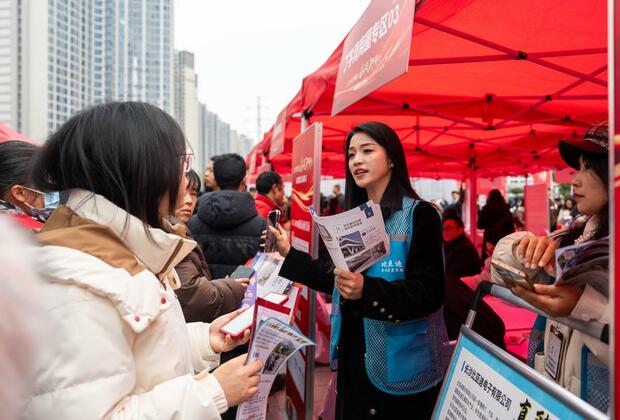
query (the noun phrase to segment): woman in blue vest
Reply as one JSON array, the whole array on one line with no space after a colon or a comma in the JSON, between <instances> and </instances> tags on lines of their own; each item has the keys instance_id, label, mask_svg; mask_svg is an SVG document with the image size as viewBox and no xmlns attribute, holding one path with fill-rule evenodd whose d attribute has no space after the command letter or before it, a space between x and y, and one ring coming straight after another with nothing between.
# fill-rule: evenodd
<instances>
[{"instance_id":1,"label":"woman in blue vest","mask_svg":"<svg viewBox=\"0 0 620 420\"><path fill-rule=\"evenodd\" d=\"M280 254L286 257L280 275L301 282L318 291L333 294L331 352L332 367L338 370L336 419L370 419L427 418L431 416L445 370L447 337L443 318L444 274L442 227L439 214L431 204L420 199L410 183L403 146L396 133L386 125L375 121L356 126L347 137L345 151L347 157L345 199L346 210L371 200L380 204L391 243L391 254L361 274L338 269L291 247L284 229L272 229Z\"/></svg>"}]
</instances>

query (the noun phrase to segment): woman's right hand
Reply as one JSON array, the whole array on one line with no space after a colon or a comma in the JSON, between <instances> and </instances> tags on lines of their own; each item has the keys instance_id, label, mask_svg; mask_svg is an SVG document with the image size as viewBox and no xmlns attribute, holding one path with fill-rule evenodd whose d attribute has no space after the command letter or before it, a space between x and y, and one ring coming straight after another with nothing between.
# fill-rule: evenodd
<instances>
[{"instance_id":1,"label":"woman's right hand","mask_svg":"<svg viewBox=\"0 0 620 420\"><path fill-rule=\"evenodd\" d=\"M239 278L234 280L244 289L248 289L247 288L251 281L249 278Z\"/></svg>"},{"instance_id":2,"label":"woman's right hand","mask_svg":"<svg viewBox=\"0 0 620 420\"><path fill-rule=\"evenodd\" d=\"M235 406L251 397L257 393L260 379L259 373L262 367L262 362L256 361L246 366L244 365L248 354L244 354L233 359L225 363L216 369L213 373L223 390L227 400L229 407Z\"/></svg>"},{"instance_id":3,"label":"woman's right hand","mask_svg":"<svg viewBox=\"0 0 620 420\"><path fill-rule=\"evenodd\" d=\"M547 273L554 276L555 270L555 251L558 247L558 243L551 238L538 236L526 236L520 240L520 242L517 248L517 256L524 265L529 269L544 268Z\"/></svg>"},{"instance_id":4,"label":"woman's right hand","mask_svg":"<svg viewBox=\"0 0 620 420\"><path fill-rule=\"evenodd\" d=\"M279 253L282 257L286 257L289 252L291 247L289 241L288 235L282 226L278 223L277 229L271 226L268 226L269 231L274 235L274 239L277 249ZM264 245L267 233L266 229L261 236L262 243L261 246L264 247Z\"/></svg>"}]
</instances>

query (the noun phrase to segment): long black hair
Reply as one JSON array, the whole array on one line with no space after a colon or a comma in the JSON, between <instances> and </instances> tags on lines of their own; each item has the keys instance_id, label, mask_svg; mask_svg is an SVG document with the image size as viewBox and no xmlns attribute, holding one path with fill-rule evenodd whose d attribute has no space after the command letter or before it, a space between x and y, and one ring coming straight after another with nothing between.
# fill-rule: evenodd
<instances>
[{"instance_id":1,"label":"long black hair","mask_svg":"<svg viewBox=\"0 0 620 420\"><path fill-rule=\"evenodd\" d=\"M599 177L606 189L608 190L609 182L608 154L584 153L580 156L586 170L591 170ZM565 246L572 245L577 238L584 232L585 224L582 217L578 217L571 222L571 226L560 236L560 246ZM594 234L591 239L600 239L609 235L609 196L608 201L599 212L597 215L598 223Z\"/></svg>"},{"instance_id":2,"label":"long black hair","mask_svg":"<svg viewBox=\"0 0 620 420\"><path fill-rule=\"evenodd\" d=\"M392 163L391 176L380 203L384 219L388 217L396 211L402 208L402 200L403 196L420 199L419 195L415 191L410 182L404 150L401 142L395 131L385 124L378 122L367 122L357 125L348 135L345 144L345 156L347 156L352 137L358 133L364 133L370 137L386 150L386 154ZM345 161L346 184L345 189L345 207L348 210L369 201L366 190L357 186L349 168L348 157Z\"/></svg>"},{"instance_id":3,"label":"long black hair","mask_svg":"<svg viewBox=\"0 0 620 420\"><path fill-rule=\"evenodd\" d=\"M33 186L32 173L32 166L37 154L39 151L39 147L23 141L12 140L0 143L0 199L3 199L9 191L14 185Z\"/></svg>"},{"instance_id":4,"label":"long black hair","mask_svg":"<svg viewBox=\"0 0 620 420\"><path fill-rule=\"evenodd\" d=\"M36 184L48 190L84 189L101 195L150 226L162 228L158 207L167 193L171 212L175 207L182 174L182 157L186 151L185 140L182 130L172 117L153 105L139 102L113 102L92 107L82 111L73 116L51 135L43 147L34 167L34 179Z\"/></svg>"}]
</instances>

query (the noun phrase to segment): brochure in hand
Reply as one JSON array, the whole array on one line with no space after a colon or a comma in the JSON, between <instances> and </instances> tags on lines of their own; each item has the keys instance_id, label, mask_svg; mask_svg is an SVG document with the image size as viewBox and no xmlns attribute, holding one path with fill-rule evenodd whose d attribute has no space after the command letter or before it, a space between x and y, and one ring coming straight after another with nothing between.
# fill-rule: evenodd
<instances>
[{"instance_id":1,"label":"brochure in hand","mask_svg":"<svg viewBox=\"0 0 620 420\"><path fill-rule=\"evenodd\" d=\"M316 215L315 209L310 209L314 221L336 268L345 269L352 272L361 272L380 260L389 255L390 251L389 237L385 228L380 206L369 200L368 202L348 211L336 215L323 217Z\"/></svg>"},{"instance_id":2,"label":"brochure in hand","mask_svg":"<svg viewBox=\"0 0 620 420\"><path fill-rule=\"evenodd\" d=\"M563 247L556 250L556 284L569 284L582 287L587 284L605 296L609 296L609 237L605 237L597 240L588 241L583 243L570 246Z\"/></svg>"}]
</instances>

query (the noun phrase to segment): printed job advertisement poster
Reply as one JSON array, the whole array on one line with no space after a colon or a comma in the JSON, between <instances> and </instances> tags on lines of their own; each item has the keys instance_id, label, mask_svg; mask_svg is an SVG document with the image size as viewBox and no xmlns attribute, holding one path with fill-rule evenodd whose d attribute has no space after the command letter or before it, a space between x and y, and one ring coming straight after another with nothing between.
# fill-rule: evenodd
<instances>
[{"instance_id":1,"label":"printed job advertisement poster","mask_svg":"<svg viewBox=\"0 0 620 420\"><path fill-rule=\"evenodd\" d=\"M239 405L236 419L241 420L262 420L266 418L267 402L270 390L278 372L287 360L300 348L315 344L297 330L286 323L274 318L269 318L258 326L248 353L248 363L258 360L263 361L263 367L260 373L259 391L253 397Z\"/></svg>"},{"instance_id":2,"label":"printed job advertisement poster","mask_svg":"<svg viewBox=\"0 0 620 420\"><path fill-rule=\"evenodd\" d=\"M480 337L469 329L467 334L462 333L435 409L433 419L463 419L498 420L509 419L530 420L559 420L594 419L606 418L604 415L578 398Z\"/></svg>"},{"instance_id":3,"label":"printed job advertisement poster","mask_svg":"<svg viewBox=\"0 0 620 420\"><path fill-rule=\"evenodd\" d=\"M313 209L311 211L313 219L325 244L335 267L359 273L390 254L389 236L386 232L380 206L369 201L360 206L337 215L322 217L317 216Z\"/></svg>"}]
</instances>

